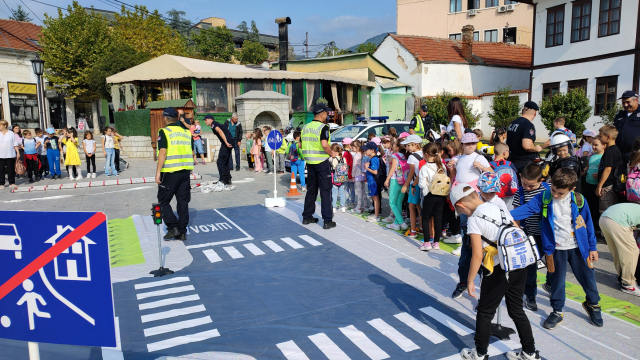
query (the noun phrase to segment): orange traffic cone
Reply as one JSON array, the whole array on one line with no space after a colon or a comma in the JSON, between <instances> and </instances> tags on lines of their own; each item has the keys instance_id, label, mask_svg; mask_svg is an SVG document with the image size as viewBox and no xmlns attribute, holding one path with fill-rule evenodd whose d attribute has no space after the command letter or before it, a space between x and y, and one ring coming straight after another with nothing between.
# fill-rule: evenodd
<instances>
[{"instance_id":1,"label":"orange traffic cone","mask_svg":"<svg viewBox=\"0 0 640 360\"><path fill-rule=\"evenodd\" d=\"M290 196L299 196L303 195L297 190L296 178L296 175L293 171L291 174L291 178L290 191L285 195Z\"/></svg>"}]
</instances>

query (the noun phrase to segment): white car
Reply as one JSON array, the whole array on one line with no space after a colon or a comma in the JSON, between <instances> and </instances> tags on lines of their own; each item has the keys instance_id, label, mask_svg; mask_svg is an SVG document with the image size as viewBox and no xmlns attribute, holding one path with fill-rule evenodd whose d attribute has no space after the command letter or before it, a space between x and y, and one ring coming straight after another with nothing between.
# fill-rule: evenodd
<instances>
[{"instance_id":1,"label":"white car","mask_svg":"<svg viewBox=\"0 0 640 360\"><path fill-rule=\"evenodd\" d=\"M21 259L21 255L22 245L21 239L14 224L0 224L0 250L15 251L15 259Z\"/></svg>"}]
</instances>

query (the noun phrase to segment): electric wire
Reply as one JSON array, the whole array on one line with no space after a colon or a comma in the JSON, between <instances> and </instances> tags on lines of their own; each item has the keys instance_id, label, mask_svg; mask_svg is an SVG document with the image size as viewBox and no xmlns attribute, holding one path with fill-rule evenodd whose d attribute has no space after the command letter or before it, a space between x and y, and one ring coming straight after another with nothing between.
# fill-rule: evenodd
<instances>
[{"instance_id":1,"label":"electric wire","mask_svg":"<svg viewBox=\"0 0 640 360\"><path fill-rule=\"evenodd\" d=\"M41 48L36 46L35 45L23 40L19 38L18 37L19 40L32 47L38 51L41 51ZM28 38L32 37L31 36L26 30L22 24L21 20L20 22L19 20L18 23L25 33ZM10 11L13 15L14 19L16 17L15 13L8 5L5 0L3 0L3 1L5 5Z\"/></svg>"},{"instance_id":2,"label":"electric wire","mask_svg":"<svg viewBox=\"0 0 640 360\"><path fill-rule=\"evenodd\" d=\"M40 21L44 26L44 22L39 18L35 12L28 7L24 1L20 0L25 7L30 11L31 11L31 15L32 14L37 18L39 19L37 20L41 20Z\"/></svg>"}]
</instances>

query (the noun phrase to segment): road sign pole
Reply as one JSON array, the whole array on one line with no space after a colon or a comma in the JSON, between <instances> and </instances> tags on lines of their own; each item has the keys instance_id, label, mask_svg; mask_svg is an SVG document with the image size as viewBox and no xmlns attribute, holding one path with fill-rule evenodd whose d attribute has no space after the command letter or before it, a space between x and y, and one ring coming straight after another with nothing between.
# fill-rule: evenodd
<instances>
[{"instance_id":1,"label":"road sign pole","mask_svg":"<svg viewBox=\"0 0 640 360\"><path fill-rule=\"evenodd\" d=\"M279 150L283 143L282 135L280 134L278 130L273 130L268 134L266 142L269 146L270 150L268 151L273 151L273 156L272 156L274 164L273 163L274 172L274 198L265 198L265 207L286 207L286 202L284 198L277 198L277 155L276 151Z\"/></svg>"},{"instance_id":2,"label":"road sign pole","mask_svg":"<svg viewBox=\"0 0 640 360\"><path fill-rule=\"evenodd\" d=\"M35 342L28 342L29 359L32 360L40 360L39 347L39 343Z\"/></svg>"},{"instance_id":3,"label":"road sign pole","mask_svg":"<svg viewBox=\"0 0 640 360\"><path fill-rule=\"evenodd\" d=\"M274 152L274 157L273 155L274 163L274 199L278 198L277 197L277 175L276 177L277 171L277 153Z\"/></svg>"},{"instance_id":4,"label":"road sign pole","mask_svg":"<svg viewBox=\"0 0 640 360\"><path fill-rule=\"evenodd\" d=\"M160 277L164 275L169 275L174 273L175 272L171 270L163 267L162 254L162 241L161 228L160 230L161 225L157 223L157 237L158 241L159 257L159 269L157 270L151 271L150 274L153 274L155 278L156 277Z\"/></svg>"}]
</instances>

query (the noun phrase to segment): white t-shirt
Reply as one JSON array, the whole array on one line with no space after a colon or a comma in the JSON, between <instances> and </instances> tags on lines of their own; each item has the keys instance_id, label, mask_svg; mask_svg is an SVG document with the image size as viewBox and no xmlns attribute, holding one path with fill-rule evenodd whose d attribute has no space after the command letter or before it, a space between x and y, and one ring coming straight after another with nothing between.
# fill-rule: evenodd
<instances>
[{"instance_id":1,"label":"white t-shirt","mask_svg":"<svg viewBox=\"0 0 640 360\"><path fill-rule=\"evenodd\" d=\"M465 130L461 117L458 115L454 115L451 120L446 129L448 133L449 132L455 131L455 128L454 123L456 123L457 122L460 126L462 132L464 135Z\"/></svg>"},{"instance_id":2,"label":"white t-shirt","mask_svg":"<svg viewBox=\"0 0 640 360\"><path fill-rule=\"evenodd\" d=\"M10 158L14 158L17 156L16 151L14 147L19 145L17 141L16 142L16 137L13 132L9 130L5 135L0 132L0 158L5 159Z\"/></svg>"},{"instance_id":3,"label":"white t-shirt","mask_svg":"<svg viewBox=\"0 0 640 360\"><path fill-rule=\"evenodd\" d=\"M503 209L506 213L509 213L509 211L507 207L505 202L500 198L496 195L489 201L487 202L498 206Z\"/></svg>"},{"instance_id":4,"label":"white t-shirt","mask_svg":"<svg viewBox=\"0 0 640 360\"><path fill-rule=\"evenodd\" d=\"M495 242L499 234L500 227L487 220L482 219L479 215L484 215L489 218L494 219L497 223L502 223L502 215L498 206L490 202L478 206L472 215L468 219L467 228L468 234L475 234L483 236L488 239ZM507 221L513 221L512 217L508 211L504 211L504 215ZM494 258L495 266L499 266L499 259L497 254ZM482 240L482 248L489 246L489 244Z\"/></svg>"},{"instance_id":5,"label":"white t-shirt","mask_svg":"<svg viewBox=\"0 0 640 360\"><path fill-rule=\"evenodd\" d=\"M111 148L115 148L114 141L114 137L112 136L102 135L101 138L105 139L104 145L105 149Z\"/></svg>"},{"instance_id":6,"label":"white t-shirt","mask_svg":"<svg viewBox=\"0 0 640 360\"><path fill-rule=\"evenodd\" d=\"M588 152L588 155L586 156L590 156L593 154L593 150L592 145L586 142L585 142L580 150L580 152L577 156L582 157L584 152Z\"/></svg>"},{"instance_id":7,"label":"white t-shirt","mask_svg":"<svg viewBox=\"0 0 640 360\"><path fill-rule=\"evenodd\" d=\"M47 154L47 150L45 145L44 142L47 137L43 136L38 136L34 138L36 141L36 143L41 143L41 146L38 148L37 149L39 155L45 155Z\"/></svg>"},{"instance_id":8,"label":"white t-shirt","mask_svg":"<svg viewBox=\"0 0 640 360\"><path fill-rule=\"evenodd\" d=\"M553 212L554 234L557 250L568 250L576 248L577 244L572 226L571 203L571 195L567 195L565 199L559 200L553 199L552 202Z\"/></svg>"},{"instance_id":9,"label":"white t-shirt","mask_svg":"<svg viewBox=\"0 0 640 360\"><path fill-rule=\"evenodd\" d=\"M93 139L89 140L88 139L84 139L83 142L87 153L91 154L95 153L95 142ZM106 140L105 143L106 145Z\"/></svg>"},{"instance_id":10,"label":"white t-shirt","mask_svg":"<svg viewBox=\"0 0 640 360\"><path fill-rule=\"evenodd\" d=\"M414 176L419 176L419 164L420 160L418 160L415 156L411 156L411 154L408 156L407 163L409 165L414 165ZM423 153L422 151L418 151L413 153L412 154L420 155L420 158L423 158ZM411 182L413 183L413 179Z\"/></svg>"},{"instance_id":11,"label":"white t-shirt","mask_svg":"<svg viewBox=\"0 0 640 360\"><path fill-rule=\"evenodd\" d=\"M470 183L478 180L480 175L481 175L481 171L474 167L473 164L477 161L481 163L485 167L490 167L489 163L484 156L482 156L474 152L469 155L464 155L460 156L456 163L456 181L459 183Z\"/></svg>"}]
</instances>

